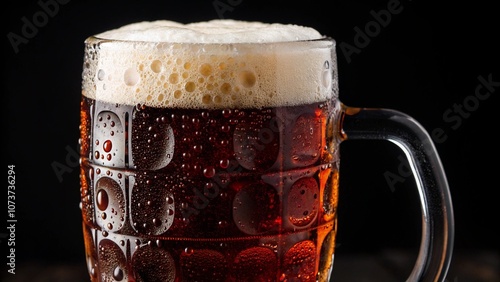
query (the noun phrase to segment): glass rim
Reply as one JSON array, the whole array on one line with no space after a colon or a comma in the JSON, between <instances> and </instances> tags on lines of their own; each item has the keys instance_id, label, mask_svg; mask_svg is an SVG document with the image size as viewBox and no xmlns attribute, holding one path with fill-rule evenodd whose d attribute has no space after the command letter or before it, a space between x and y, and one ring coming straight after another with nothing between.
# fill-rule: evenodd
<instances>
[{"instance_id":1,"label":"glass rim","mask_svg":"<svg viewBox=\"0 0 500 282\"><path fill-rule=\"evenodd\" d=\"M268 46L291 45L302 45L310 43L330 43L326 45L328 47L336 45L336 41L333 37L329 36L324 36L320 38L315 39L297 40L275 41L265 42L191 42L173 41L133 40L119 39L115 39L100 37L96 35L88 36L84 41L85 44L117 43L120 44L136 44L147 45L151 44L156 45L162 45L166 46L171 45L198 46Z\"/></svg>"}]
</instances>

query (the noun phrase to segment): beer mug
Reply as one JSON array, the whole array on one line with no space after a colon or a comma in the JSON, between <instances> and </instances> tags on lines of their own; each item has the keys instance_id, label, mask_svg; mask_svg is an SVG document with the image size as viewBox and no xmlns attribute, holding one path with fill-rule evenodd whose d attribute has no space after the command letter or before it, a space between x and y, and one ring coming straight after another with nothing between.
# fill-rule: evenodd
<instances>
[{"instance_id":1,"label":"beer mug","mask_svg":"<svg viewBox=\"0 0 500 282\"><path fill-rule=\"evenodd\" d=\"M292 25L217 20L187 25L165 21L138 23L90 37L85 42L82 89L80 135L81 171L81 205L86 262L91 281L331 281L337 223L339 172L339 145L353 139L388 140L398 145L407 157L416 180L422 218L422 233L419 254L407 281L444 281L450 262L454 234L452 206L446 177L437 152L426 130L408 115L391 109L349 107L339 101L335 41L309 28Z\"/></svg>"}]
</instances>

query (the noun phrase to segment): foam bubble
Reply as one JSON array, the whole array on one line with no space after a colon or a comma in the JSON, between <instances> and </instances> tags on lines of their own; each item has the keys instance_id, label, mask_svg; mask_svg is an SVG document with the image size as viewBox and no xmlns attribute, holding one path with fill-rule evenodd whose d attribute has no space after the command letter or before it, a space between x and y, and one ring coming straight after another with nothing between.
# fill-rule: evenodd
<instances>
[{"instance_id":1,"label":"foam bubble","mask_svg":"<svg viewBox=\"0 0 500 282\"><path fill-rule=\"evenodd\" d=\"M185 24L162 20L158 21L134 23L90 37L86 40L86 47L83 77L83 94L88 97L109 102L133 105L140 104L157 107L208 108L283 106L324 101L336 94L336 76L333 70L336 66L333 40L323 39L319 32L311 28L289 24L220 20Z\"/></svg>"}]
</instances>

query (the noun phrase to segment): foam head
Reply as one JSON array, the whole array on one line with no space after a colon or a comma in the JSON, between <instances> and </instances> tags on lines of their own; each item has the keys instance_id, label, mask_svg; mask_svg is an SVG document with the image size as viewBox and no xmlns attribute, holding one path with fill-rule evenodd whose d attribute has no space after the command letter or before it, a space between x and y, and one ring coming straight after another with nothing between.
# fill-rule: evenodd
<instances>
[{"instance_id":1,"label":"foam head","mask_svg":"<svg viewBox=\"0 0 500 282\"><path fill-rule=\"evenodd\" d=\"M140 104L157 107L200 108L221 108L279 106L284 106L324 101L336 94L336 64L333 40L326 38L313 28L289 24L268 23L228 20L216 20L185 24L163 20L155 21L134 23L98 34L87 39L83 77L83 95L108 102L133 105Z\"/></svg>"}]
</instances>

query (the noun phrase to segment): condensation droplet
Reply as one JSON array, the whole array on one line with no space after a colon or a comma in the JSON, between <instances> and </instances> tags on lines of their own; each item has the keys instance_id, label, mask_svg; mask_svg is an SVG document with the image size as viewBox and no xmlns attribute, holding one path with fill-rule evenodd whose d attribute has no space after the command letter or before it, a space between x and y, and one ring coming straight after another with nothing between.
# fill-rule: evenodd
<instances>
[{"instance_id":1,"label":"condensation droplet","mask_svg":"<svg viewBox=\"0 0 500 282\"><path fill-rule=\"evenodd\" d=\"M174 200L173 198L169 196L169 197L166 198L167 203L169 204L173 204Z\"/></svg>"},{"instance_id":2,"label":"condensation droplet","mask_svg":"<svg viewBox=\"0 0 500 282\"><path fill-rule=\"evenodd\" d=\"M98 191L97 196L97 203L96 203L98 208L103 211L108 207L109 201L108 195L106 191L102 189Z\"/></svg>"},{"instance_id":3,"label":"condensation droplet","mask_svg":"<svg viewBox=\"0 0 500 282\"><path fill-rule=\"evenodd\" d=\"M110 140L106 140L103 144L103 150L108 153L111 151L112 147L112 141Z\"/></svg>"},{"instance_id":4,"label":"condensation droplet","mask_svg":"<svg viewBox=\"0 0 500 282\"><path fill-rule=\"evenodd\" d=\"M331 84L332 80L332 75L330 69L330 63L329 61L325 61L324 64L324 69L322 73L321 79L322 83L325 88L329 88Z\"/></svg>"},{"instance_id":5,"label":"condensation droplet","mask_svg":"<svg viewBox=\"0 0 500 282\"><path fill-rule=\"evenodd\" d=\"M117 266L114 270L113 273L113 277L116 281L120 281L124 278L124 274L122 269L121 268Z\"/></svg>"},{"instance_id":6,"label":"condensation droplet","mask_svg":"<svg viewBox=\"0 0 500 282\"><path fill-rule=\"evenodd\" d=\"M101 69L99 69L98 72L97 76L98 80L102 81L104 79L105 75L105 71Z\"/></svg>"},{"instance_id":7,"label":"condensation droplet","mask_svg":"<svg viewBox=\"0 0 500 282\"><path fill-rule=\"evenodd\" d=\"M184 253L189 255L194 253L194 249L189 247L188 247L184 249Z\"/></svg>"},{"instance_id":8,"label":"condensation droplet","mask_svg":"<svg viewBox=\"0 0 500 282\"><path fill-rule=\"evenodd\" d=\"M216 171L215 172L215 168L211 166L207 167L203 170L203 172L204 176L208 178L210 178L214 176Z\"/></svg>"},{"instance_id":9,"label":"condensation droplet","mask_svg":"<svg viewBox=\"0 0 500 282\"><path fill-rule=\"evenodd\" d=\"M157 227L161 226L162 223L160 219L154 218L153 217L152 223L153 221L153 225Z\"/></svg>"},{"instance_id":10,"label":"condensation droplet","mask_svg":"<svg viewBox=\"0 0 500 282\"><path fill-rule=\"evenodd\" d=\"M227 159L222 159L224 160L220 160L219 165L220 163L220 167L224 169L228 167L229 165L229 160Z\"/></svg>"}]
</instances>

